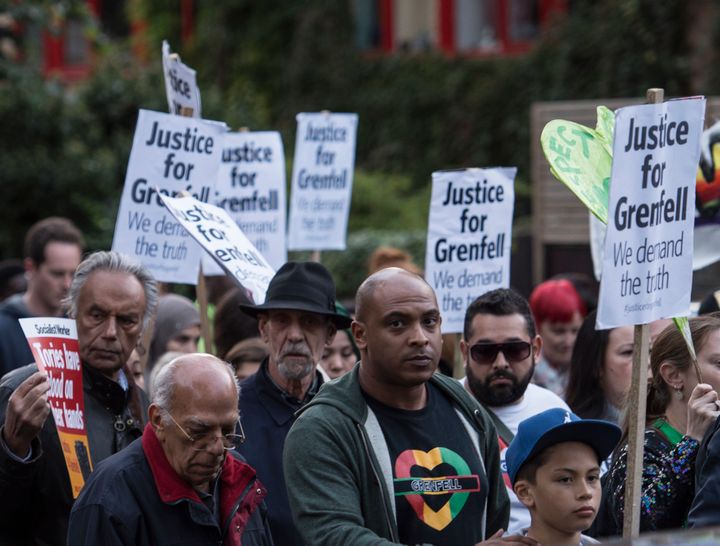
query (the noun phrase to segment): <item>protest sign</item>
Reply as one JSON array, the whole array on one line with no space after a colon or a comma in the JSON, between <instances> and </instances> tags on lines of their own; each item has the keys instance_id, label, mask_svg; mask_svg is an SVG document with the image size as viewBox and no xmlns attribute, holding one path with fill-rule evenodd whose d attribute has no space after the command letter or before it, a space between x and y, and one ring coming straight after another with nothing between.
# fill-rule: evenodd
<instances>
[{"instance_id":1,"label":"protest sign","mask_svg":"<svg viewBox=\"0 0 720 546\"><path fill-rule=\"evenodd\" d=\"M202 250L162 206L158 193L173 196L185 191L204 203L212 199L221 154L220 135L225 131L219 123L210 124L200 120L144 110L140 110L116 224L112 249L135 257L148 268L158 281L196 284Z\"/></svg>"},{"instance_id":2,"label":"protest sign","mask_svg":"<svg viewBox=\"0 0 720 546\"><path fill-rule=\"evenodd\" d=\"M276 132L241 132L224 134L222 138L222 158L215 189L214 205L224 209L273 268L278 269L287 261L286 228L286 182L284 153L280 134Z\"/></svg>"},{"instance_id":3,"label":"protest sign","mask_svg":"<svg viewBox=\"0 0 720 546\"><path fill-rule=\"evenodd\" d=\"M701 140L701 154L698 171L696 177L696 197L695 242L693 264L695 270L708 266L720 259L720 122L717 122L704 131Z\"/></svg>"},{"instance_id":4,"label":"protest sign","mask_svg":"<svg viewBox=\"0 0 720 546\"><path fill-rule=\"evenodd\" d=\"M494 168L482 169L473 168L461 170L434 172L429 218L425 270L425 277L435 291L442 315L442 333L462 333L465 310L474 299L487 291L509 286L514 190L515 168Z\"/></svg>"},{"instance_id":5,"label":"protest sign","mask_svg":"<svg viewBox=\"0 0 720 546\"><path fill-rule=\"evenodd\" d=\"M612 160L613 112L601 105L597 109L598 119L595 131L577 123L564 120L553 120L546 124L541 135L541 144L545 155L550 165L552 174L567 186L588 208L602 222L607 223L608 207L608 189Z\"/></svg>"},{"instance_id":6,"label":"protest sign","mask_svg":"<svg viewBox=\"0 0 720 546\"><path fill-rule=\"evenodd\" d=\"M160 199L169 212L178 220L180 224L216 261L222 267L251 293L253 301L257 304L263 303L268 285L275 272L262 255L252 244L233 220L223 209L197 200L191 197L172 198L161 194Z\"/></svg>"},{"instance_id":7,"label":"protest sign","mask_svg":"<svg viewBox=\"0 0 720 546\"><path fill-rule=\"evenodd\" d=\"M352 191L358 116L354 114L302 113L297 115L297 135L293 168L288 237L288 250L345 250L347 225Z\"/></svg>"},{"instance_id":8,"label":"protest sign","mask_svg":"<svg viewBox=\"0 0 720 546\"><path fill-rule=\"evenodd\" d=\"M700 150L699 141L702 130L705 107L705 98L692 98L661 103L622 108L616 114L612 170L608 210L608 221L597 323L599 328L610 328L624 325L648 323L659 318L686 315L689 310L692 275L693 234L695 200L694 184Z\"/></svg>"},{"instance_id":9,"label":"protest sign","mask_svg":"<svg viewBox=\"0 0 720 546\"><path fill-rule=\"evenodd\" d=\"M169 110L170 114L185 115L191 113L190 117L201 118L201 106L200 93L196 81L196 72L181 62L178 56L171 54L168 42L164 40L162 44L162 64Z\"/></svg>"},{"instance_id":10,"label":"protest sign","mask_svg":"<svg viewBox=\"0 0 720 546\"><path fill-rule=\"evenodd\" d=\"M92 465L85 423L83 388L83 379L78 346L76 324L74 320L62 318L27 318L18 320L29 344L39 370L46 372L50 386L48 400L59 437L73 493L73 498L77 498L92 470Z\"/></svg>"}]
</instances>

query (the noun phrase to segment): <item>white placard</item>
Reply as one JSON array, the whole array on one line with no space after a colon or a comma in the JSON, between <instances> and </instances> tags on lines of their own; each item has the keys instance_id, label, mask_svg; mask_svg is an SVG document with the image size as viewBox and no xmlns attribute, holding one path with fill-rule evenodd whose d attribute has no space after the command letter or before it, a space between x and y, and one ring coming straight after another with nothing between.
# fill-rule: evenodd
<instances>
[{"instance_id":1,"label":"white placard","mask_svg":"<svg viewBox=\"0 0 720 546\"><path fill-rule=\"evenodd\" d=\"M234 221L223 209L197 200L191 197L174 198L161 195L160 198L169 211L191 235L216 261L222 267L252 294L253 301L257 304L263 303L269 283L275 273L273 269L238 227Z\"/></svg>"},{"instance_id":2,"label":"white placard","mask_svg":"<svg viewBox=\"0 0 720 546\"><path fill-rule=\"evenodd\" d=\"M202 250L164 208L156 192L172 196L184 191L193 195L203 202L208 202L212 197L221 155L220 137L225 131L221 124L140 109L116 224L112 249L133 256L146 266L159 281L196 284Z\"/></svg>"},{"instance_id":3,"label":"white placard","mask_svg":"<svg viewBox=\"0 0 720 546\"><path fill-rule=\"evenodd\" d=\"M597 327L605 329L619 326L648 323L659 318L686 316L689 312L692 277L693 231L695 204L695 180L700 150L699 144L705 112L705 99L701 97L625 108L616 111L616 116L608 216L608 226L605 245Z\"/></svg>"},{"instance_id":4,"label":"white placard","mask_svg":"<svg viewBox=\"0 0 720 546\"><path fill-rule=\"evenodd\" d=\"M201 119L201 105L200 92L196 80L196 71L182 63L179 58L172 58L169 43L165 39L162 44L162 61L166 92L170 114L181 115L183 107L192 110L192 117Z\"/></svg>"},{"instance_id":5,"label":"white placard","mask_svg":"<svg viewBox=\"0 0 720 546\"><path fill-rule=\"evenodd\" d=\"M433 183L429 217L425 267L425 278L435 291L442 316L442 333L462 333L466 308L477 297L488 291L509 286L513 211L514 205L514 180L517 168L473 168L461 170L435 172L432 176Z\"/></svg>"},{"instance_id":6,"label":"white placard","mask_svg":"<svg viewBox=\"0 0 720 546\"><path fill-rule=\"evenodd\" d=\"M352 190L358 117L354 114L300 113L297 117L297 135L293 167L288 236L288 250L343 250L346 246L346 235Z\"/></svg>"},{"instance_id":7,"label":"white placard","mask_svg":"<svg viewBox=\"0 0 720 546\"><path fill-rule=\"evenodd\" d=\"M287 260L286 229L286 181L284 152L280 135L276 132L240 132L224 134L222 138L222 160L215 189L214 203L227 212L254 246L274 269L281 267Z\"/></svg>"},{"instance_id":8,"label":"white placard","mask_svg":"<svg viewBox=\"0 0 720 546\"><path fill-rule=\"evenodd\" d=\"M606 225L595 216L592 212L588 212L590 246L594 277L598 282L601 281L603 262L605 238L607 229Z\"/></svg>"}]
</instances>

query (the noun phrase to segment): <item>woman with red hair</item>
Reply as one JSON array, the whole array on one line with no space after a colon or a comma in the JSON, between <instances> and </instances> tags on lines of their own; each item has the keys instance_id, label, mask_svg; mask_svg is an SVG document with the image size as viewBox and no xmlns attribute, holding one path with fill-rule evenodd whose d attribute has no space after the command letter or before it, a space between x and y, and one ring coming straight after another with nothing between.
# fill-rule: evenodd
<instances>
[{"instance_id":1,"label":"woman with red hair","mask_svg":"<svg viewBox=\"0 0 720 546\"><path fill-rule=\"evenodd\" d=\"M584 304L573 284L564 279L546 281L538 285L531 294L529 301L535 320L538 332L543 341L541 358L536 367L533 380L536 384L549 389L562 397L566 388L571 357L577 333L587 312Z\"/></svg>"}]
</instances>

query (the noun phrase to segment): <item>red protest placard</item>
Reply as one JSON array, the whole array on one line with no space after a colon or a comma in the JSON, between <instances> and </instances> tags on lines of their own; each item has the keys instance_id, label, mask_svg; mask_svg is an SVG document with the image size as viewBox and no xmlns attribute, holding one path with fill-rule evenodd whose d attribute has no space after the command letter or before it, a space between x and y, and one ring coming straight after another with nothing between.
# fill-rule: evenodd
<instances>
[{"instance_id":1,"label":"red protest placard","mask_svg":"<svg viewBox=\"0 0 720 546\"><path fill-rule=\"evenodd\" d=\"M83 381L75 320L60 318L29 318L19 320L39 369L46 372L51 385L48 397L65 459L73 492L73 498L77 498L92 469L85 422L83 391Z\"/></svg>"}]
</instances>

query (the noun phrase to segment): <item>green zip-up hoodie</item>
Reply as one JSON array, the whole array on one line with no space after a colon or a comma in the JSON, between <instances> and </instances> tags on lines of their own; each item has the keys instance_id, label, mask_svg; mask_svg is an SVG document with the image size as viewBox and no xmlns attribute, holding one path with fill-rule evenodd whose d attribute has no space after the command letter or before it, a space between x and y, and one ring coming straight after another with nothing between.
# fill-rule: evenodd
<instances>
[{"instance_id":1,"label":"green zip-up hoodie","mask_svg":"<svg viewBox=\"0 0 720 546\"><path fill-rule=\"evenodd\" d=\"M360 389L358 377L359 364L348 374L323 386L313 401L298 411L298 418L286 438L284 454L284 468L290 503L296 525L307 546L378 546L399 543L394 504L392 467L388 448L376 417L367 405ZM485 516L477 525L483 527L486 539L501 528L506 529L509 515L509 502L501 473L496 430L486 411L453 379L435 373L430 381L450 399L475 446L486 471L489 485Z\"/></svg>"}]
</instances>

